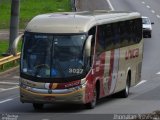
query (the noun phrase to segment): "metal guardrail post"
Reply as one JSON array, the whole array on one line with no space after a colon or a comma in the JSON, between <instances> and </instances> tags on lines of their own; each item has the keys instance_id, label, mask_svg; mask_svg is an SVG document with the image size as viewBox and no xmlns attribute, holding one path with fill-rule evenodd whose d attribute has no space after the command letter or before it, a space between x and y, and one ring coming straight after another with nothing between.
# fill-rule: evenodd
<instances>
[{"instance_id":1,"label":"metal guardrail post","mask_svg":"<svg viewBox=\"0 0 160 120\"><path fill-rule=\"evenodd\" d=\"M77 11L77 7L79 3L79 0L71 0L72 11L75 12Z\"/></svg>"},{"instance_id":2,"label":"metal guardrail post","mask_svg":"<svg viewBox=\"0 0 160 120\"><path fill-rule=\"evenodd\" d=\"M71 6L73 13L75 10L75 0L71 0Z\"/></svg>"}]
</instances>

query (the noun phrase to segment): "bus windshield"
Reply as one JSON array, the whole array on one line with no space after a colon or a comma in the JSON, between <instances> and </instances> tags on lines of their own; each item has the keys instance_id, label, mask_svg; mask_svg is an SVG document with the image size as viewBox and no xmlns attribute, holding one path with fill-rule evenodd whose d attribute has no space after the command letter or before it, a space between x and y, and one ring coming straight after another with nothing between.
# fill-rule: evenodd
<instances>
[{"instance_id":1,"label":"bus windshield","mask_svg":"<svg viewBox=\"0 0 160 120\"><path fill-rule=\"evenodd\" d=\"M83 47L86 39L86 35L67 35L43 34L29 33L25 33L24 38L24 42L22 54L21 71L23 73L34 77L47 78L66 78L84 74L85 71L84 68L85 65L83 55Z\"/></svg>"}]
</instances>

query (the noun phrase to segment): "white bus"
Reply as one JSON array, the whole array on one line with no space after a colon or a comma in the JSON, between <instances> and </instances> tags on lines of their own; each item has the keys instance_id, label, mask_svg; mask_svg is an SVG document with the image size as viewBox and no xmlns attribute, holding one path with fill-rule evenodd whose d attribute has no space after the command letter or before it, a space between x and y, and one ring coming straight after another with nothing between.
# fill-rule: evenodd
<instances>
[{"instance_id":1,"label":"white bus","mask_svg":"<svg viewBox=\"0 0 160 120\"><path fill-rule=\"evenodd\" d=\"M49 103L75 103L84 104L89 108L94 108L98 99L118 92L123 97L127 97L129 94L129 88L137 84L141 78L141 72L143 48L142 29L142 22L141 15L136 12L127 12L105 11L95 11L89 12L73 12L55 13L39 15L35 17L28 23L23 36L23 44L21 57L20 74L20 99L22 103L32 103L35 109L42 109L44 104ZM16 41L17 41L21 38L19 37Z\"/></svg>"}]
</instances>

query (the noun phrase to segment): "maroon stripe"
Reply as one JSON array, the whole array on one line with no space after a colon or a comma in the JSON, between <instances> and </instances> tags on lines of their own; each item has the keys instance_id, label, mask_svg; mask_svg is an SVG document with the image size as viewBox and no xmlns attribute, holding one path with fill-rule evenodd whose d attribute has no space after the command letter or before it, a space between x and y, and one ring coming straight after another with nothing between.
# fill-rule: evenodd
<instances>
[{"instance_id":1,"label":"maroon stripe","mask_svg":"<svg viewBox=\"0 0 160 120\"><path fill-rule=\"evenodd\" d=\"M52 89L53 83L50 83L49 85L49 89Z\"/></svg>"}]
</instances>

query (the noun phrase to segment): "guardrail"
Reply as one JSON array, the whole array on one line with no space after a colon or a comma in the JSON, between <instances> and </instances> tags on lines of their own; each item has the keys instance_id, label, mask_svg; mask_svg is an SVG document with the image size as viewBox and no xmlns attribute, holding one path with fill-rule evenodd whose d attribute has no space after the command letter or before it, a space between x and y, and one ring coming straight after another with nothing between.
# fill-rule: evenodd
<instances>
[{"instance_id":1,"label":"guardrail","mask_svg":"<svg viewBox=\"0 0 160 120\"><path fill-rule=\"evenodd\" d=\"M20 58L20 53L21 55L20 51L19 54L18 52L16 56L11 55L3 58L1 59L0 60L0 69L3 70L6 63L7 64L12 62L14 65Z\"/></svg>"}]
</instances>

